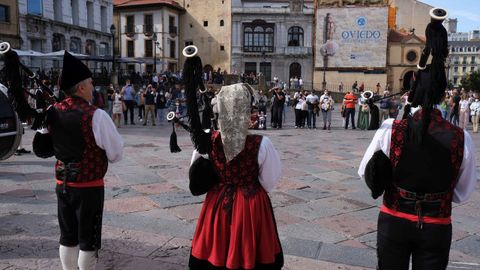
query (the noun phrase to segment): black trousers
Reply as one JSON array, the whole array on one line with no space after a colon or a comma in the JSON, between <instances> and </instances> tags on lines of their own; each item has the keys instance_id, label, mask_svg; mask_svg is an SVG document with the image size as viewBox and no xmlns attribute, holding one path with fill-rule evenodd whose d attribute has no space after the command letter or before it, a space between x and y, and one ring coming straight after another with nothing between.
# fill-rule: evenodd
<instances>
[{"instance_id":1,"label":"black trousers","mask_svg":"<svg viewBox=\"0 0 480 270\"><path fill-rule=\"evenodd\" d=\"M126 125L127 123L127 113L129 110L130 118L130 123L133 124L134 124L134 101L132 100L125 100L125 105L127 110L125 111L124 112L124 121Z\"/></svg>"},{"instance_id":2,"label":"black trousers","mask_svg":"<svg viewBox=\"0 0 480 270\"><path fill-rule=\"evenodd\" d=\"M104 199L104 187L76 188L66 187L66 192L63 191L63 185L57 185L56 190L58 205L58 218L61 234L59 244L66 246L74 246L79 245L79 249L85 251L94 251L101 248L101 234Z\"/></svg>"},{"instance_id":3,"label":"black trousers","mask_svg":"<svg viewBox=\"0 0 480 270\"><path fill-rule=\"evenodd\" d=\"M281 128L282 126L283 109L283 105L279 106L272 105L272 124L274 128Z\"/></svg>"},{"instance_id":4,"label":"black trousers","mask_svg":"<svg viewBox=\"0 0 480 270\"><path fill-rule=\"evenodd\" d=\"M348 127L348 124L350 117L351 119L352 128L355 128L355 108L346 108L345 111L346 114L345 119L345 129L349 128Z\"/></svg>"},{"instance_id":5,"label":"black trousers","mask_svg":"<svg viewBox=\"0 0 480 270\"><path fill-rule=\"evenodd\" d=\"M389 215L381 212L378 219L377 245L378 265L378 270L408 270L411 256L413 270L441 270L447 268L452 234L452 228L451 224L446 225L430 224L424 223L422 229L417 229L417 223Z\"/></svg>"}]
</instances>

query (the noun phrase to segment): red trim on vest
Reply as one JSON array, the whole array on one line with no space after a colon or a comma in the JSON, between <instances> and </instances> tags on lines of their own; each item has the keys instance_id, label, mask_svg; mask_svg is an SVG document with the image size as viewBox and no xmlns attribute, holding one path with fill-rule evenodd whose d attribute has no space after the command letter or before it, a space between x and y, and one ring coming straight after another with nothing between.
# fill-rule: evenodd
<instances>
[{"instance_id":1,"label":"red trim on vest","mask_svg":"<svg viewBox=\"0 0 480 270\"><path fill-rule=\"evenodd\" d=\"M67 185L69 187L80 188L99 187L103 187L104 185L104 179L99 179L95 180L87 182L67 182L66 186ZM56 179L56 183L59 185L63 185L63 181L61 180Z\"/></svg>"},{"instance_id":2,"label":"red trim on vest","mask_svg":"<svg viewBox=\"0 0 480 270\"><path fill-rule=\"evenodd\" d=\"M408 220L412 222L418 222L418 216L394 210L393 210L382 204L380 211L381 212L397 217L403 219ZM441 217L433 217L423 216L422 222L424 223L433 224L437 224L446 225L451 224L451 216L443 218Z\"/></svg>"}]
</instances>

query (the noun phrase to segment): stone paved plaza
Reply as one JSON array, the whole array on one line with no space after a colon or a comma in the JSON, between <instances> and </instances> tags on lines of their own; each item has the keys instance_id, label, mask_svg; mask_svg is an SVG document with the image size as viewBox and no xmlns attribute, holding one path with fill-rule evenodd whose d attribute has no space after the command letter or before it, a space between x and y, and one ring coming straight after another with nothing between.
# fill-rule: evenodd
<instances>
[{"instance_id":1,"label":"stone paved plaza","mask_svg":"<svg viewBox=\"0 0 480 270\"><path fill-rule=\"evenodd\" d=\"M282 177L274 191L270 193L285 255L285 270L333 269L374 269L376 265L376 223L380 201L372 200L365 185L357 176L357 169L364 152L373 135L374 131L343 130L338 108L334 113L334 122L332 131L293 129L293 115L289 112L284 129L256 132L270 137L279 152L283 164ZM163 270L186 269L190 244L203 198L189 195L187 174L192 148L188 134L184 131L178 131L179 144L183 151L172 155L168 147L171 125L142 127L138 121L136 126L121 127L120 131L125 141L124 158L121 162L111 165L107 174L102 248L97 269L159 269ZM30 155L14 156L0 163L0 270L27 269L61 269L58 257L58 241L59 231L56 213L56 197L54 191L53 158L43 160ZM455 206L453 217L453 238L449 269L480 269L480 193L479 186L467 203ZM27 130L24 138L26 148L31 150L32 131ZM477 146L477 165L480 155L480 135L472 134L474 142Z\"/></svg>"}]
</instances>

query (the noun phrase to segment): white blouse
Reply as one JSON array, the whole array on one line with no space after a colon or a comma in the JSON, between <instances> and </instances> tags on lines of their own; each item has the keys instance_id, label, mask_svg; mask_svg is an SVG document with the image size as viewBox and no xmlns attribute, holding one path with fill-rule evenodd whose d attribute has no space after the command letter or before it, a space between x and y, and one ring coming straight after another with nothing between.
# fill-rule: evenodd
<instances>
[{"instance_id":1,"label":"white blouse","mask_svg":"<svg viewBox=\"0 0 480 270\"><path fill-rule=\"evenodd\" d=\"M96 143L101 149L105 150L108 160L112 163L118 162L122 159L123 155L123 149L124 143L122 138L118 132L113 122L110 117L105 111L101 109L97 109L93 116L92 123L92 127L94 136Z\"/></svg>"},{"instance_id":2,"label":"white blouse","mask_svg":"<svg viewBox=\"0 0 480 270\"><path fill-rule=\"evenodd\" d=\"M466 201L474 190L477 181L476 168L475 164L476 160L474 146L471 137L467 131L464 131L464 149L463 158L459 173L459 179L454 191L453 202L460 203ZM390 143L392 130L392 126L394 119L387 119L382 124L375 134L373 139L366 151L359 167L358 174L363 181L365 178L365 169L368 162L376 151L381 150L388 158L390 151Z\"/></svg>"},{"instance_id":3,"label":"white blouse","mask_svg":"<svg viewBox=\"0 0 480 270\"><path fill-rule=\"evenodd\" d=\"M272 190L280 178L281 174L281 161L279 156L275 148L269 138L265 136L262 136L262 140L260 146L257 159L259 166L259 179L260 183L264 189L268 192ZM191 164L200 157L208 158L208 154L202 155L195 150L194 149L191 160Z\"/></svg>"}]
</instances>

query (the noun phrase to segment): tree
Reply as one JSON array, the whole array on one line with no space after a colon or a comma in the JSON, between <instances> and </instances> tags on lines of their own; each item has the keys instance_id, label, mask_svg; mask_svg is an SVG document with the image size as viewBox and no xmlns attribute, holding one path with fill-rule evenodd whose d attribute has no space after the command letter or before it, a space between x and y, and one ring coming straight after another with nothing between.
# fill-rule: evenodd
<instances>
[{"instance_id":1,"label":"tree","mask_svg":"<svg viewBox=\"0 0 480 270\"><path fill-rule=\"evenodd\" d=\"M462 78L460 83L462 88L463 88L466 90L480 91L480 74L478 71L474 71L467 75L466 77Z\"/></svg>"}]
</instances>

